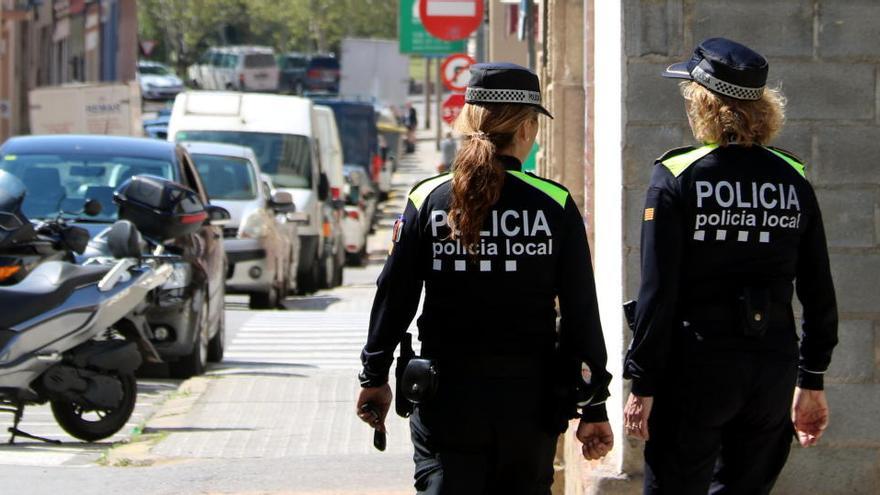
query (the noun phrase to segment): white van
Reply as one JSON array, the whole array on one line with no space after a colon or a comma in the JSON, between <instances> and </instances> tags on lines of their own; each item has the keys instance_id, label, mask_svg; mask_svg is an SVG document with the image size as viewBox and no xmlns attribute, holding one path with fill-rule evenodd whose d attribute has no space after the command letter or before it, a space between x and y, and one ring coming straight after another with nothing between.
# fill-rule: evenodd
<instances>
[{"instance_id":1,"label":"white van","mask_svg":"<svg viewBox=\"0 0 880 495\"><path fill-rule=\"evenodd\" d=\"M268 47L251 46L212 47L194 64L188 68L188 79L197 87L203 89L253 91L262 91L273 92L278 90L280 73L274 50Z\"/></svg>"},{"instance_id":2,"label":"white van","mask_svg":"<svg viewBox=\"0 0 880 495\"><path fill-rule=\"evenodd\" d=\"M342 284L342 275L345 262L345 237L342 227L345 213L342 192L345 185L345 180L343 170L343 156L341 142L335 116L333 110L329 107L321 105L315 105L314 110L316 119L315 134L319 144L321 166L327 175L329 180L331 200L324 206L331 232L328 249L334 256L334 266L325 265L325 274L330 277L323 281L325 287L334 287Z\"/></svg>"},{"instance_id":3,"label":"white van","mask_svg":"<svg viewBox=\"0 0 880 495\"><path fill-rule=\"evenodd\" d=\"M255 153L264 173L270 176L276 188L292 193L297 210L296 219L301 222L299 232L301 249L299 258L298 287L301 292L311 292L321 287L322 265L330 253L325 252L324 204L330 197L330 187L327 175L321 171L319 156L320 152L315 133L316 116L311 100L293 96L233 92L189 91L177 95L168 126L168 139L176 142L187 141L216 142L250 147Z\"/></svg>"}]
</instances>

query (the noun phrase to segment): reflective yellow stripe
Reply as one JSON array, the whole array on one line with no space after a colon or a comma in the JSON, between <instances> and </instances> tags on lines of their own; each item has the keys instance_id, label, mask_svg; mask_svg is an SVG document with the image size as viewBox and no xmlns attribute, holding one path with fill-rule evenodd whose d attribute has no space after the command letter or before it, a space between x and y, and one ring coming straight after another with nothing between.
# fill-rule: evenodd
<instances>
[{"instance_id":1,"label":"reflective yellow stripe","mask_svg":"<svg viewBox=\"0 0 880 495\"><path fill-rule=\"evenodd\" d=\"M412 201L416 209L420 209L422 205L432 191L444 183L452 179L452 174L444 174L428 180L420 184L411 191L409 197L410 201Z\"/></svg>"},{"instance_id":2,"label":"reflective yellow stripe","mask_svg":"<svg viewBox=\"0 0 880 495\"><path fill-rule=\"evenodd\" d=\"M771 148L764 148L785 161L790 165L803 177L805 177L805 166L790 157Z\"/></svg>"},{"instance_id":3,"label":"reflective yellow stripe","mask_svg":"<svg viewBox=\"0 0 880 495\"><path fill-rule=\"evenodd\" d=\"M512 175L540 190L549 196L564 208L567 199L569 195L568 191L560 187L520 171L507 171Z\"/></svg>"},{"instance_id":4,"label":"reflective yellow stripe","mask_svg":"<svg viewBox=\"0 0 880 495\"><path fill-rule=\"evenodd\" d=\"M667 167L674 176L677 177L687 169L692 164L696 161L712 152L714 150L718 148L718 144L710 144L679 155L677 155L662 161L662 164Z\"/></svg>"}]
</instances>

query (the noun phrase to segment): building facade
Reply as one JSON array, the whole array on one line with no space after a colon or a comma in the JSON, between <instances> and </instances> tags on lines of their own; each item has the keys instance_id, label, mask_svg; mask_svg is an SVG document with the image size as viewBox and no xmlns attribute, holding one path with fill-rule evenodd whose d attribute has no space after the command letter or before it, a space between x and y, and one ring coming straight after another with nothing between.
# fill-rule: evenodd
<instances>
[{"instance_id":1,"label":"building facade","mask_svg":"<svg viewBox=\"0 0 880 495\"><path fill-rule=\"evenodd\" d=\"M24 134L29 131L27 94L29 90L36 87L81 82L115 81L126 82L135 79L138 54L136 0L0 0L2 11L0 15L0 113L0 142L13 135Z\"/></svg>"},{"instance_id":2,"label":"building facade","mask_svg":"<svg viewBox=\"0 0 880 495\"><path fill-rule=\"evenodd\" d=\"M585 463L570 430L560 448L558 493L641 493L642 444L624 437L621 412L629 390L622 378L622 359L630 339L620 304L636 295L640 281L639 236L645 192L654 159L669 148L694 144L675 82L662 79L659 74L668 64L687 59L695 44L708 37L723 36L743 42L769 57L771 86L780 87L788 98L787 124L776 144L800 155L807 162L807 176L816 189L824 216L840 313L839 343L825 381L832 421L818 448L806 449L795 446L774 493L869 494L880 484L880 424L875 419L880 411L880 292L871 289L880 274L880 170L873 164L880 151L880 33L880 3L870 0L777 0L772 2L704 0L542 0L540 17L547 26L538 67L555 120L543 122L538 173L568 185L582 206L591 238L610 368L615 377L608 409L616 437L615 451L601 462Z\"/></svg>"}]
</instances>

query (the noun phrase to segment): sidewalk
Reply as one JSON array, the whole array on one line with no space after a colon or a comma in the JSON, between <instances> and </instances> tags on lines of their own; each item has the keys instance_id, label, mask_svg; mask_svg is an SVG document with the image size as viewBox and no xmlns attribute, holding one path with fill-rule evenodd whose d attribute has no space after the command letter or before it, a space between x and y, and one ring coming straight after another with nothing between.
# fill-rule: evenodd
<instances>
[{"instance_id":1,"label":"sidewalk","mask_svg":"<svg viewBox=\"0 0 880 495\"><path fill-rule=\"evenodd\" d=\"M203 377L192 379L147 422L142 440L110 451L106 461L111 466L145 466L137 470L156 482L152 490L126 490L129 495L137 493L208 493L381 494L386 495L412 493L412 452L407 421L391 413L388 419L388 442L386 452L377 452L372 445L372 431L355 416L355 400L360 388L356 376L359 366L357 352L351 352L350 364L340 369L327 369L317 365L262 362L226 362ZM337 321L352 321L363 334L359 341L365 340L368 319L378 274L387 255L391 226L404 207L408 191L414 183L432 174L439 157L429 131L420 130L417 153L405 156L394 178L391 199L383 205L375 233L370 239L371 262L366 268L346 269L344 286L309 298L288 300L289 312L261 312L250 318L265 323L278 318L296 321L314 314ZM334 349L332 331L328 329L328 348ZM270 328L261 332L283 331Z\"/></svg>"}]
</instances>

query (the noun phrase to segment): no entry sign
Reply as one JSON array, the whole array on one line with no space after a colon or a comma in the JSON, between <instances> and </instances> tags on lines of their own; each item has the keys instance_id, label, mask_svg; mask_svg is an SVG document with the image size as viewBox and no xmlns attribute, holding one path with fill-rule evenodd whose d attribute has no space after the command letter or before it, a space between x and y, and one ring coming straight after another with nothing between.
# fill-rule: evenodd
<instances>
[{"instance_id":1,"label":"no entry sign","mask_svg":"<svg viewBox=\"0 0 880 495\"><path fill-rule=\"evenodd\" d=\"M478 28L483 18L483 0L420 0L419 7L419 15L426 30L432 35L440 39L451 41L460 40L468 37Z\"/></svg>"},{"instance_id":2,"label":"no entry sign","mask_svg":"<svg viewBox=\"0 0 880 495\"><path fill-rule=\"evenodd\" d=\"M465 54L455 54L446 58L441 65L441 76L444 86L451 91L465 91L469 80L469 67L475 63L474 59Z\"/></svg>"},{"instance_id":3,"label":"no entry sign","mask_svg":"<svg viewBox=\"0 0 880 495\"><path fill-rule=\"evenodd\" d=\"M465 98L463 94L450 94L444 101L441 108L442 112L442 118L447 124L452 125L458 116L460 114L465 103Z\"/></svg>"}]
</instances>

